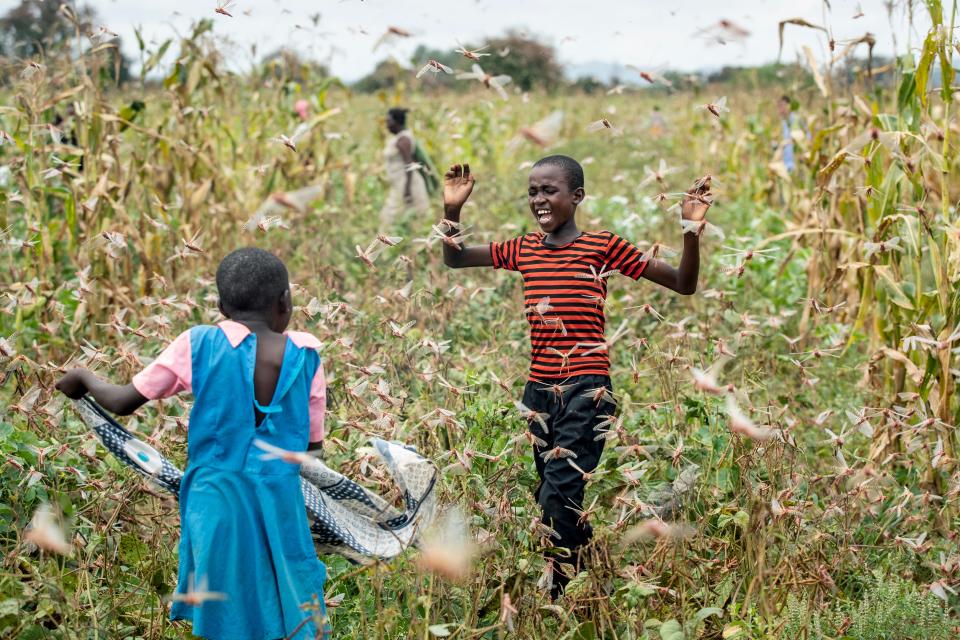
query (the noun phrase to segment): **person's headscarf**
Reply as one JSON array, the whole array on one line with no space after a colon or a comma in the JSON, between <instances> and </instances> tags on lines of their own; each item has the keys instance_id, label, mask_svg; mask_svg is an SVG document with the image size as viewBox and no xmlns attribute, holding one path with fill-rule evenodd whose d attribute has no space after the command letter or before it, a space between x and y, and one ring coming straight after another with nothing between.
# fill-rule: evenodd
<instances>
[{"instance_id":1,"label":"person's headscarf","mask_svg":"<svg viewBox=\"0 0 960 640\"><path fill-rule=\"evenodd\" d=\"M295 102L294 109L301 119L302 120L307 120L309 116L309 102L304 99L300 99Z\"/></svg>"}]
</instances>

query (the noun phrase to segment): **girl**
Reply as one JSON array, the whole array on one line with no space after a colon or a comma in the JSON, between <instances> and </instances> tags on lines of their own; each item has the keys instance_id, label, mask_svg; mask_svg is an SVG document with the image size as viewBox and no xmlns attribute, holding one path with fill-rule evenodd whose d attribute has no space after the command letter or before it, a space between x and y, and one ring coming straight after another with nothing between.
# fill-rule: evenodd
<instances>
[{"instance_id":1,"label":"girl","mask_svg":"<svg viewBox=\"0 0 960 640\"><path fill-rule=\"evenodd\" d=\"M109 384L83 368L70 371L57 384L57 388L72 399L90 393L97 402L114 413L127 416L147 401L189 391L195 396L188 431L188 464L180 490L181 533L178 584L170 619L192 620L194 634L212 640L274 640L280 638L314 638L317 633L308 604L317 601L322 615L326 566L316 558L305 511L297 466L276 459L262 460L255 438L292 452L322 447L325 400L325 380L315 336L286 330L293 308L286 267L276 256L254 247L232 251L219 265L216 276L220 312L228 319L215 326L197 326L183 333L126 386ZM190 595L194 584L208 593Z\"/></svg>"},{"instance_id":2,"label":"girl","mask_svg":"<svg viewBox=\"0 0 960 640\"><path fill-rule=\"evenodd\" d=\"M386 201L380 213L381 231L388 231L398 215L408 208L418 213L427 213L431 207L424 175L418 170L411 170L410 164L414 163L415 142L412 134L406 127L406 109L398 108L390 108L387 113L386 126L391 135L388 139L384 151L384 159L388 180L390 184Z\"/></svg>"}]
</instances>

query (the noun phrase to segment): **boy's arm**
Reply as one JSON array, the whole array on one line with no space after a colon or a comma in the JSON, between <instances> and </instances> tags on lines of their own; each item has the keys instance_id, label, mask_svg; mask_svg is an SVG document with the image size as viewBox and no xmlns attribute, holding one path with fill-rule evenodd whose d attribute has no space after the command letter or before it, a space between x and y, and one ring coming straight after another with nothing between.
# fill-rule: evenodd
<instances>
[{"instance_id":1,"label":"boy's arm","mask_svg":"<svg viewBox=\"0 0 960 640\"><path fill-rule=\"evenodd\" d=\"M132 384L122 385L114 385L101 379L91 372L85 369L73 369L65 374L57 383L56 388L72 399L78 399L89 393L96 402L112 413L119 415L129 415L148 401Z\"/></svg>"},{"instance_id":2,"label":"boy's arm","mask_svg":"<svg viewBox=\"0 0 960 640\"><path fill-rule=\"evenodd\" d=\"M445 265L452 268L477 267L493 267L493 260L489 244L485 245L465 246L457 236L460 232L460 218L461 210L472 191L475 181L467 164L461 165L457 164L450 167L444 178L444 219L452 223L446 226L446 235L455 240L456 248L445 241L442 245Z\"/></svg>"},{"instance_id":3,"label":"boy's arm","mask_svg":"<svg viewBox=\"0 0 960 640\"><path fill-rule=\"evenodd\" d=\"M675 268L670 265L655 258L651 259L642 274L643 277L683 295L691 295L696 292L699 272L700 257L699 252L699 235L692 233L683 233L683 251L679 267ZM700 221L704 219L712 201L710 190L710 177L697 181L687 197L682 201L681 212L682 219Z\"/></svg>"},{"instance_id":4,"label":"boy's arm","mask_svg":"<svg viewBox=\"0 0 960 640\"><path fill-rule=\"evenodd\" d=\"M649 280L683 295L691 295L696 292L700 261L699 250L699 238L694 234L684 233L683 250L679 267L675 268L669 264L655 258L651 259L641 275Z\"/></svg>"}]
</instances>

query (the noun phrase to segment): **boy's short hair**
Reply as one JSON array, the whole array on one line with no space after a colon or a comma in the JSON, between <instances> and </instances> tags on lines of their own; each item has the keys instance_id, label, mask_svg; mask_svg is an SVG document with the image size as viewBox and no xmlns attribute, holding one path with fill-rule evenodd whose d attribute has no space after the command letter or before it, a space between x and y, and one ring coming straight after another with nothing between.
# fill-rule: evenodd
<instances>
[{"instance_id":1,"label":"boy's short hair","mask_svg":"<svg viewBox=\"0 0 960 640\"><path fill-rule=\"evenodd\" d=\"M289 279L288 272L283 262L276 256L264 250L254 247L244 247L229 253L219 264L216 274L216 283L221 304L226 311L266 311L276 304L284 292L289 289Z\"/></svg>"},{"instance_id":2,"label":"boy's short hair","mask_svg":"<svg viewBox=\"0 0 960 640\"><path fill-rule=\"evenodd\" d=\"M780 101L792 105L792 100L791 96L787 94L783 94L780 98Z\"/></svg>"},{"instance_id":3,"label":"boy's short hair","mask_svg":"<svg viewBox=\"0 0 960 640\"><path fill-rule=\"evenodd\" d=\"M387 113L396 123L404 127L406 123L406 116L408 109L403 108L399 107L395 107L389 109Z\"/></svg>"},{"instance_id":4,"label":"boy's short hair","mask_svg":"<svg viewBox=\"0 0 960 640\"><path fill-rule=\"evenodd\" d=\"M582 166L574 159L568 156L562 155L551 155L538 160L533 167L548 165L559 167L564 174L570 191L584 187L584 174Z\"/></svg>"}]
</instances>

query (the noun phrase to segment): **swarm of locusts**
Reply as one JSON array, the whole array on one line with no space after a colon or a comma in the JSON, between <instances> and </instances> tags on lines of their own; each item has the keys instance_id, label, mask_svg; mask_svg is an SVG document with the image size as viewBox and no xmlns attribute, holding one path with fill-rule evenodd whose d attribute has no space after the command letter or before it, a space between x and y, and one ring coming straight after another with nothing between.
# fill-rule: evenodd
<instances>
[{"instance_id":1,"label":"swarm of locusts","mask_svg":"<svg viewBox=\"0 0 960 640\"><path fill-rule=\"evenodd\" d=\"M419 59L396 88L396 100L411 108L412 129L440 166L468 159L478 180L468 224L451 235L439 199L429 217L406 216L390 229L380 228L384 103L318 77L226 74L205 22L170 45L164 82L110 86L102 81L106 50L95 45L79 56L7 62L0 100L0 546L0 634L4 637L181 638L185 628L167 622L179 528L175 503L109 457L51 386L65 368L84 365L119 381L137 372L185 327L219 319L212 273L221 257L236 246L259 245L280 255L291 269L296 327L320 336L330 386L326 463L394 500L403 497L364 446L370 435L411 443L442 468L441 502L450 509L421 545L395 561L359 567L330 557L327 595L335 638L690 638L839 637L872 621L869 594L893 580L905 601L921 603L930 637L956 637L960 623L960 482L957 381L960 372L960 197L954 18L940 3L929 3L933 27L911 55L891 61L880 81L875 68L841 76L837 70L870 42L833 42L820 57L807 49L776 89L683 88L657 83L644 90L526 99L509 77L487 74L481 50L461 48L444 62ZM587 198L578 212L581 228L609 228L657 259L670 260L687 232L701 236L703 258L697 295L681 298L598 271L607 284L608 340L617 407L596 430L607 446L599 468L585 473L564 450L550 452L583 473L589 485L580 517L595 528L590 564L555 603L549 599L551 530L539 520L529 424L544 418L521 403L528 343L519 281L483 271L455 275L442 266L442 242L504 240L535 227L522 202L529 166L546 151L575 155L585 167ZM189 403L172 399L125 421L145 442L184 463ZM786 91L798 101L792 173L784 166L775 101ZM677 205L683 197L712 192L709 221L681 221ZM727 21L698 31L716 46L736 46L751 33ZM459 90L425 97L417 89L427 71L450 77ZM664 132L647 135L652 106L669 115ZM828 29L797 19L779 25L787 50L793 28ZM223 2L212 20L244 19ZM291 105L301 97L310 103L309 118L298 118ZM414 36L393 26L381 41ZM551 318L546 299L531 311Z\"/></svg>"}]
</instances>

